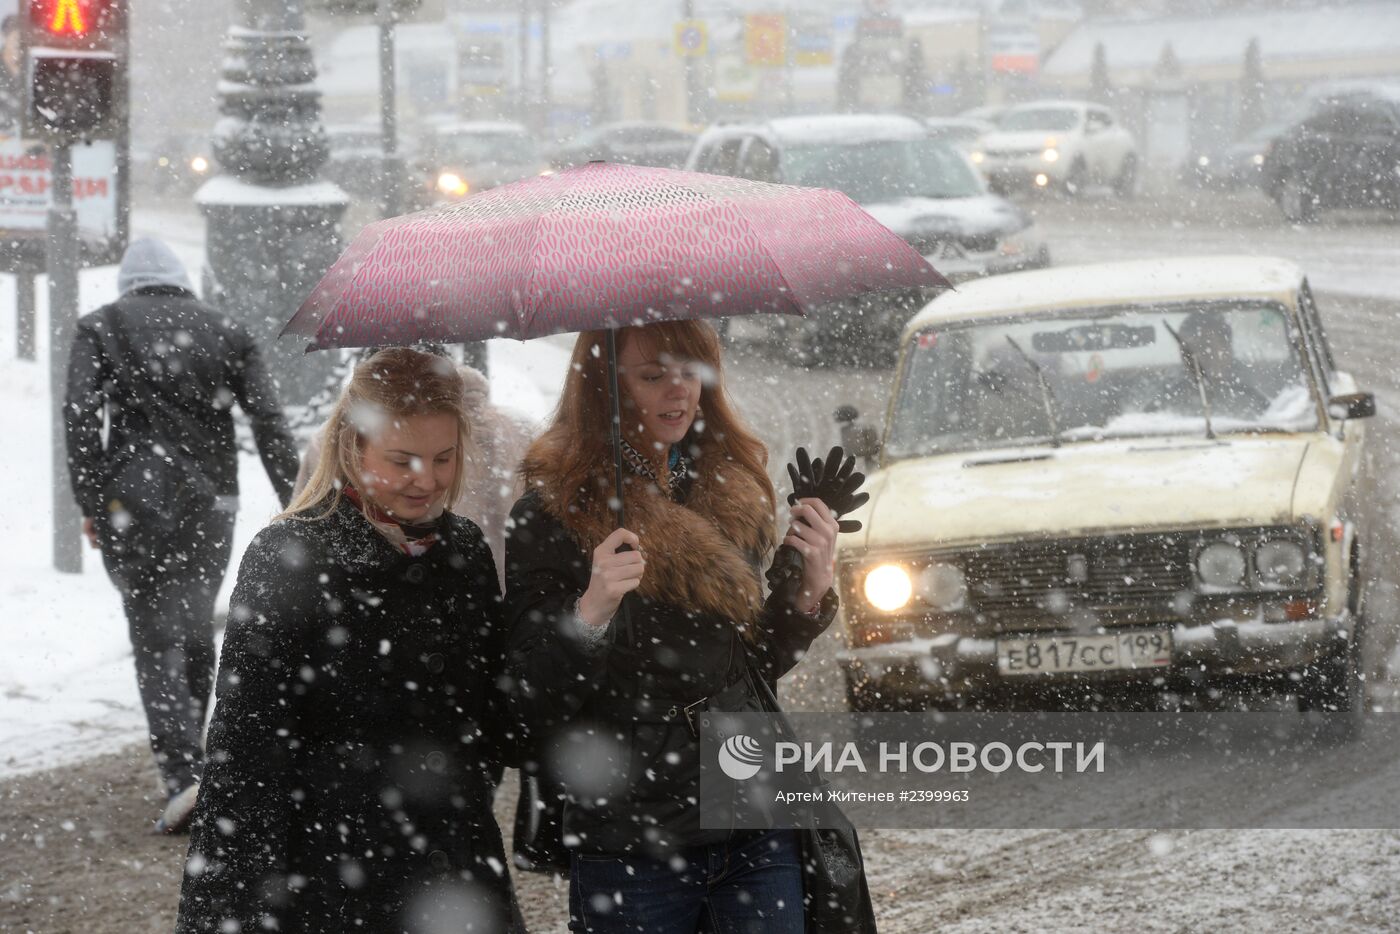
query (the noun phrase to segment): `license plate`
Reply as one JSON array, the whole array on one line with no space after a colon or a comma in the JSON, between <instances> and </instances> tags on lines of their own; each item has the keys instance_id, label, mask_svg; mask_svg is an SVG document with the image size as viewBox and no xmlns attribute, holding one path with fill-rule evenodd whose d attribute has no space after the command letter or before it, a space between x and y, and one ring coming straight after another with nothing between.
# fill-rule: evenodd
<instances>
[{"instance_id":1,"label":"license plate","mask_svg":"<svg viewBox=\"0 0 1400 934\"><path fill-rule=\"evenodd\" d=\"M1163 667L1171 664L1172 642L1170 630L1155 629L1151 630L1132 630L1099 635L1054 635L1039 637L997 639L997 661L999 673L1004 676L1071 673Z\"/></svg>"}]
</instances>

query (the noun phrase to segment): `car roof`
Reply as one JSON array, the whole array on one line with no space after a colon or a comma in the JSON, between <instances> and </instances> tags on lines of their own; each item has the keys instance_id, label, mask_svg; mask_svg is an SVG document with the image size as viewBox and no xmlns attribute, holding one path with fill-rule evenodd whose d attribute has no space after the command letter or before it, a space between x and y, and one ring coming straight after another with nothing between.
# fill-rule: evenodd
<instances>
[{"instance_id":1,"label":"car roof","mask_svg":"<svg viewBox=\"0 0 1400 934\"><path fill-rule=\"evenodd\" d=\"M432 133L439 134L475 133L486 134L527 134L530 132L523 124L505 121L447 121L432 124Z\"/></svg>"},{"instance_id":2,"label":"car roof","mask_svg":"<svg viewBox=\"0 0 1400 934\"><path fill-rule=\"evenodd\" d=\"M919 139L927 137L927 129L918 121L906 116L887 114L827 114L819 115L775 118L764 122L740 124L722 124L705 130L704 141L709 142L716 138L753 134L770 137L781 144L799 144L835 143L879 139Z\"/></svg>"},{"instance_id":3,"label":"car roof","mask_svg":"<svg viewBox=\"0 0 1400 934\"><path fill-rule=\"evenodd\" d=\"M1027 110L1057 108L1083 110L1091 108L1100 109L1108 109L1102 105L1090 101L1069 99L1042 99L1021 103L1008 108L1008 113Z\"/></svg>"},{"instance_id":4,"label":"car roof","mask_svg":"<svg viewBox=\"0 0 1400 934\"><path fill-rule=\"evenodd\" d=\"M1273 299L1285 301L1301 287L1305 277L1298 265L1273 257L1235 256L1198 256L1128 261L1063 267L994 276L966 283L944 293L922 309L907 325L905 337L926 328L958 321L1079 308L1087 309L1137 304L1153 304L1194 299Z\"/></svg>"}]
</instances>

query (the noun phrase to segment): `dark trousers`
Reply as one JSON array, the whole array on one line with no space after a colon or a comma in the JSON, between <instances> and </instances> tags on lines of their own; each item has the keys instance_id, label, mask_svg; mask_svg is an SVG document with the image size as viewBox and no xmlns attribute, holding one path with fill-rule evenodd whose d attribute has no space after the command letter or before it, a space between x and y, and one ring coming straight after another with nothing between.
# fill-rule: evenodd
<instances>
[{"instance_id":1,"label":"dark trousers","mask_svg":"<svg viewBox=\"0 0 1400 934\"><path fill-rule=\"evenodd\" d=\"M115 555L103 548L104 566L120 591L134 653L138 686L147 719L152 751L168 795L173 795L199 779L203 761L201 735L214 682L216 663L213 616L214 603L231 555L234 513L216 509L214 499L191 506L174 519L171 533L163 537L159 548L139 557Z\"/></svg>"},{"instance_id":2,"label":"dark trousers","mask_svg":"<svg viewBox=\"0 0 1400 934\"><path fill-rule=\"evenodd\" d=\"M667 861L642 856L620 857L573 854L571 869L569 930L583 934L619 934L644 931L655 934L803 934L805 927L800 849L795 830L734 831L725 842L682 849Z\"/></svg>"}]
</instances>

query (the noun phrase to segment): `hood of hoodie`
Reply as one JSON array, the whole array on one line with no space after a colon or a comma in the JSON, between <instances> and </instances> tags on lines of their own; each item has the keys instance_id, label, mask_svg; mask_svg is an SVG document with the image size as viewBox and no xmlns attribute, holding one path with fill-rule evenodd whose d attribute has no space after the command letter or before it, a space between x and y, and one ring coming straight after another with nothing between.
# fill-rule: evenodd
<instances>
[{"instance_id":1,"label":"hood of hoodie","mask_svg":"<svg viewBox=\"0 0 1400 934\"><path fill-rule=\"evenodd\" d=\"M183 264L169 247L161 241L153 238L142 238L131 243L124 253L118 276L118 293L124 296L136 290L153 287L175 287L194 294L193 285Z\"/></svg>"}]
</instances>

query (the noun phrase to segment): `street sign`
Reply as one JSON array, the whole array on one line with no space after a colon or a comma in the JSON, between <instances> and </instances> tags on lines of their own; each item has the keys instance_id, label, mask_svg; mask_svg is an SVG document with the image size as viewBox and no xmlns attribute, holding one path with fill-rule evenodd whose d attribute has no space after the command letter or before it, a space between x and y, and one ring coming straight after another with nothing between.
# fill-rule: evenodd
<instances>
[{"instance_id":1,"label":"street sign","mask_svg":"<svg viewBox=\"0 0 1400 934\"><path fill-rule=\"evenodd\" d=\"M676 54L681 57L704 58L708 51L708 38L704 22L699 20L682 20L675 25L674 42Z\"/></svg>"},{"instance_id":2,"label":"street sign","mask_svg":"<svg viewBox=\"0 0 1400 934\"><path fill-rule=\"evenodd\" d=\"M758 66L782 66L786 64L787 41L787 28L786 17L781 14L750 14L745 17L745 57L748 64Z\"/></svg>"},{"instance_id":3,"label":"street sign","mask_svg":"<svg viewBox=\"0 0 1400 934\"><path fill-rule=\"evenodd\" d=\"M31 140L0 136L0 237L7 239L42 238L52 197L52 169L48 147ZM115 144L109 140L100 140L73 148L73 200L80 234L85 243L101 246L117 236L118 200Z\"/></svg>"},{"instance_id":4,"label":"street sign","mask_svg":"<svg viewBox=\"0 0 1400 934\"><path fill-rule=\"evenodd\" d=\"M801 67L823 67L832 65L835 59L834 48L833 22L830 17L818 14L803 14L796 18L794 32L794 65Z\"/></svg>"}]
</instances>

